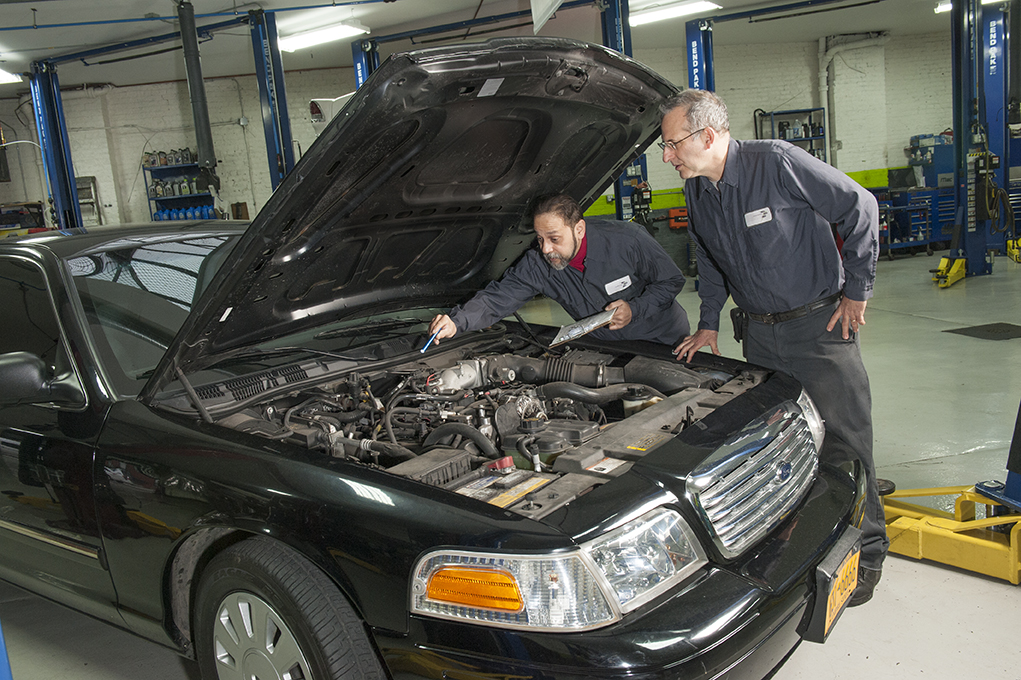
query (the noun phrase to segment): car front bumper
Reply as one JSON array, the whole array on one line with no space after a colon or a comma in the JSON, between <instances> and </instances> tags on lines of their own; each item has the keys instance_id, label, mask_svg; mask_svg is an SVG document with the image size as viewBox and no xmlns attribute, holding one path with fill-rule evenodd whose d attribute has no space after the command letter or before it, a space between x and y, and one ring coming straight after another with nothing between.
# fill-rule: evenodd
<instances>
[{"instance_id":1,"label":"car front bumper","mask_svg":"<svg viewBox=\"0 0 1021 680\"><path fill-rule=\"evenodd\" d=\"M817 567L838 550L843 554L859 491L857 481L836 468L823 466L811 491L797 511L757 548L737 562L722 566L710 564L676 590L625 617L621 622L594 631L556 634L502 629L412 616L408 636L394 636L375 630L375 638L382 658L394 679L429 678L489 679L496 678L574 679L591 678L665 679L758 678L766 677L796 648L817 616Z\"/></svg>"}]
</instances>

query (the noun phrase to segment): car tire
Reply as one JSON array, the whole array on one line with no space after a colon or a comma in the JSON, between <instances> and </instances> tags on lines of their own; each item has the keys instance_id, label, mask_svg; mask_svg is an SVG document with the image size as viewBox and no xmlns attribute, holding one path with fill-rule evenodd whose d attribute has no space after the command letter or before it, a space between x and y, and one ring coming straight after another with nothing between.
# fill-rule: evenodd
<instances>
[{"instance_id":1,"label":"car tire","mask_svg":"<svg viewBox=\"0 0 1021 680\"><path fill-rule=\"evenodd\" d=\"M310 680L373 679L385 677L363 623L328 577L307 559L285 545L260 537L245 540L229 548L210 561L201 578L195 609L196 651L203 678L207 680L233 680L286 677Z\"/></svg>"}]
</instances>

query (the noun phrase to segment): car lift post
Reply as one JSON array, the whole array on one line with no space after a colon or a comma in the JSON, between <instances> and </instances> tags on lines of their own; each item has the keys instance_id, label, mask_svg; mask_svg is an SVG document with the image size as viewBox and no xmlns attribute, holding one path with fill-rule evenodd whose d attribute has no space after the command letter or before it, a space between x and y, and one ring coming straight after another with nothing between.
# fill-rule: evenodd
<instances>
[{"instance_id":1,"label":"car lift post","mask_svg":"<svg viewBox=\"0 0 1021 680\"><path fill-rule=\"evenodd\" d=\"M50 191L51 215L54 225L62 231L83 226L68 137L63 111L56 65L49 61L31 63L31 93L40 145L42 149L43 167Z\"/></svg>"},{"instance_id":2,"label":"car lift post","mask_svg":"<svg viewBox=\"0 0 1021 680\"><path fill-rule=\"evenodd\" d=\"M272 189L276 189L285 176L292 170L295 164L293 142L287 109L283 66L278 43L278 36L274 13L254 10L249 12L252 43L259 89L264 132L266 143Z\"/></svg>"},{"instance_id":3,"label":"car lift post","mask_svg":"<svg viewBox=\"0 0 1021 680\"><path fill-rule=\"evenodd\" d=\"M950 251L932 272L932 280L941 288L946 288L968 276L991 274L994 254L998 251L1020 261L1016 236L1005 232L1013 230L1013 218L1005 192L1008 179L1007 169L1011 164L1008 128L1017 115L1016 86L1010 85L1011 54L1018 54L1018 36L1009 36L1006 24L1009 17L1014 21L1021 8L1016 0L1012 0L1006 12L1002 7L982 6L980 0L964 0L954 4L951 12L953 65L953 103L955 218Z\"/></svg>"},{"instance_id":4,"label":"car lift post","mask_svg":"<svg viewBox=\"0 0 1021 680\"><path fill-rule=\"evenodd\" d=\"M947 487L896 491L883 497L887 531L891 552L919 559L928 559L1003 579L1015 585L1021 583L1021 409L1020 407L1008 456L1006 484L996 481L979 482L973 486ZM904 498L957 495L954 512L950 513L906 502ZM976 519L976 505L985 505L985 519Z\"/></svg>"},{"instance_id":5,"label":"car lift post","mask_svg":"<svg viewBox=\"0 0 1021 680\"><path fill-rule=\"evenodd\" d=\"M643 153L629 163L614 181L614 204L617 220L631 220L635 215L634 208L644 186L647 169L646 157ZM600 16L601 21L603 45L632 57L632 45L629 18L629 0L605 0Z\"/></svg>"}]
</instances>

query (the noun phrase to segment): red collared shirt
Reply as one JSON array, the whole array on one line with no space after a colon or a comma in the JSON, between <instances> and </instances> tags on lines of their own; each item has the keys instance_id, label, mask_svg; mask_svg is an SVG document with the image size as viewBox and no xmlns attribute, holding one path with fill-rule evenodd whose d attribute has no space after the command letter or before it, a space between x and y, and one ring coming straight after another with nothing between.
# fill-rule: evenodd
<instances>
[{"instance_id":1,"label":"red collared shirt","mask_svg":"<svg viewBox=\"0 0 1021 680\"><path fill-rule=\"evenodd\" d=\"M569 262L569 266L574 268L583 273L585 269L584 261L587 251L587 233L583 238L583 239L578 251L574 258Z\"/></svg>"}]
</instances>

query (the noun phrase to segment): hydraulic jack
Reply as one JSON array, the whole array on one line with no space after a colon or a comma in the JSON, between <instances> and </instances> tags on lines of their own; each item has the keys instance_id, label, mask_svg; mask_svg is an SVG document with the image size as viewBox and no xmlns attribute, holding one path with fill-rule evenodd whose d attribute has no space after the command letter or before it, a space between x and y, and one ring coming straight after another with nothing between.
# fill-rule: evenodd
<instances>
[{"instance_id":1,"label":"hydraulic jack","mask_svg":"<svg viewBox=\"0 0 1021 680\"><path fill-rule=\"evenodd\" d=\"M958 258L942 257L938 268L931 271L933 282L937 283L939 288L946 288L966 277L967 260L963 258Z\"/></svg>"},{"instance_id":2,"label":"hydraulic jack","mask_svg":"<svg viewBox=\"0 0 1021 680\"><path fill-rule=\"evenodd\" d=\"M928 559L1003 579L1015 585L1021 583L1021 407L1019 412L1008 458L1007 482L981 482L973 486L945 487L896 491L883 497L887 531L891 552L919 559ZM905 498L956 495L953 513L905 502ZM985 518L977 518L976 505L985 505Z\"/></svg>"},{"instance_id":3,"label":"hydraulic jack","mask_svg":"<svg viewBox=\"0 0 1021 680\"><path fill-rule=\"evenodd\" d=\"M1021 238L1015 239L1007 239L1006 244L1007 254L1010 259L1017 263L1021 263Z\"/></svg>"}]
</instances>

